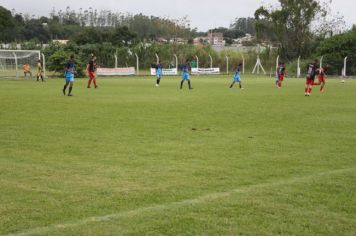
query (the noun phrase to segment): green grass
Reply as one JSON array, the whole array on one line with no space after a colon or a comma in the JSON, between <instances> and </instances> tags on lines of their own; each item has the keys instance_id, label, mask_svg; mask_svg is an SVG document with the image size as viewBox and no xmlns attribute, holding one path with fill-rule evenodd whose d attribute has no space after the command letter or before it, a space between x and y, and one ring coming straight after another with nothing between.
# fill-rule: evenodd
<instances>
[{"instance_id":1,"label":"green grass","mask_svg":"<svg viewBox=\"0 0 356 236\"><path fill-rule=\"evenodd\" d=\"M230 78L218 77L192 77L193 90L178 90L179 79L165 77L159 88L154 87L154 80L129 78L99 79L99 89L86 89L85 80L75 81L74 97L62 96L63 81L53 79L45 83L30 81L0 80L0 235L24 233L22 235L265 235L354 235L356 231L356 81L347 81L344 85L333 79L328 80L326 92L322 94L315 88L311 97L304 97L304 80L286 80L283 89L276 90L271 79L244 76L245 90L229 89Z\"/></svg>"}]
</instances>

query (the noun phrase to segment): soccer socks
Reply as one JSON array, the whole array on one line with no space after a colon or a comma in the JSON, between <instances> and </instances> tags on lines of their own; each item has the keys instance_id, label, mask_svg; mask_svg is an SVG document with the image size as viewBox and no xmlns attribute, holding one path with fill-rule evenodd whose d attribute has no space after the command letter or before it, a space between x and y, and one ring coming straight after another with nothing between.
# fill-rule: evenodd
<instances>
[{"instance_id":1,"label":"soccer socks","mask_svg":"<svg viewBox=\"0 0 356 236\"><path fill-rule=\"evenodd\" d=\"M183 79L181 82L180 89L182 89L184 81Z\"/></svg>"},{"instance_id":2,"label":"soccer socks","mask_svg":"<svg viewBox=\"0 0 356 236\"><path fill-rule=\"evenodd\" d=\"M321 93L322 91L323 93L324 89L325 84L321 84L320 91Z\"/></svg>"},{"instance_id":3,"label":"soccer socks","mask_svg":"<svg viewBox=\"0 0 356 236\"><path fill-rule=\"evenodd\" d=\"M68 96L72 96L72 88L74 87L70 86L69 89L69 91Z\"/></svg>"},{"instance_id":4,"label":"soccer socks","mask_svg":"<svg viewBox=\"0 0 356 236\"><path fill-rule=\"evenodd\" d=\"M312 87L309 87L308 89L308 93L309 95L312 91Z\"/></svg>"},{"instance_id":5,"label":"soccer socks","mask_svg":"<svg viewBox=\"0 0 356 236\"><path fill-rule=\"evenodd\" d=\"M231 89L234 85L235 83L235 80L230 86Z\"/></svg>"},{"instance_id":6,"label":"soccer socks","mask_svg":"<svg viewBox=\"0 0 356 236\"><path fill-rule=\"evenodd\" d=\"M159 85L160 83L160 79L157 79L157 80L156 84Z\"/></svg>"},{"instance_id":7,"label":"soccer socks","mask_svg":"<svg viewBox=\"0 0 356 236\"><path fill-rule=\"evenodd\" d=\"M96 79L94 77L93 82L96 89L97 87Z\"/></svg>"},{"instance_id":8,"label":"soccer socks","mask_svg":"<svg viewBox=\"0 0 356 236\"><path fill-rule=\"evenodd\" d=\"M92 79L90 78L88 81L87 88L90 88Z\"/></svg>"},{"instance_id":9,"label":"soccer socks","mask_svg":"<svg viewBox=\"0 0 356 236\"><path fill-rule=\"evenodd\" d=\"M189 79L188 82L189 89L192 89L191 84Z\"/></svg>"},{"instance_id":10,"label":"soccer socks","mask_svg":"<svg viewBox=\"0 0 356 236\"><path fill-rule=\"evenodd\" d=\"M281 88L282 86L282 81L278 81L278 87Z\"/></svg>"}]
</instances>

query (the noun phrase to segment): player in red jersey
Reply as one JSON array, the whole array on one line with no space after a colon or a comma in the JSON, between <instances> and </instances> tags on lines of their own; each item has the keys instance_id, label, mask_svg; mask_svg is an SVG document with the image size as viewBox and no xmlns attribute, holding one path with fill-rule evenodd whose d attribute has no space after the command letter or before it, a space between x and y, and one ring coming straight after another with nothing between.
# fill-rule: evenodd
<instances>
[{"instance_id":1,"label":"player in red jersey","mask_svg":"<svg viewBox=\"0 0 356 236\"><path fill-rule=\"evenodd\" d=\"M96 81L96 68L97 70L96 56L94 55L93 54L88 64L87 65L86 71L87 71L89 79L88 82L87 88L90 88L91 86L91 84L92 80L96 89L98 87Z\"/></svg>"},{"instance_id":2,"label":"player in red jersey","mask_svg":"<svg viewBox=\"0 0 356 236\"><path fill-rule=\"evenodd\" d=\"M281 88L282 87L282 83L286 74L286 70L285 65L282 61L278 67L278 69L277 73L278 77L277 88Z\"/></svg>"},{"instance_id":3,"label":"player in red jersey","mask_svg":"<svg viewBox=\"0 0 356 236\"><path fill-rule=\"evenodd\" d=\"M329 66L328 64L323 67L318 69L316 72L318 76L318 83L314 83L314 85L320 85L320 92L323 92L324 90L324 89L326 82L326 73L330 67L330 64Z\"/></svg>"},{"instance_id":4,"label":"player in red jersey","mask_svg":"<svg viewBox=\"0 0 356 236\"><path fill-rule=\"evenodd\" d=\"M313 84L314 86L315 75L316 77L316 72L318 65L318 61L316 58L313 63L309 63L307 67L307 74L305 88L305 96L310 96L312 89Z\"/></svg>"}]
</instances>

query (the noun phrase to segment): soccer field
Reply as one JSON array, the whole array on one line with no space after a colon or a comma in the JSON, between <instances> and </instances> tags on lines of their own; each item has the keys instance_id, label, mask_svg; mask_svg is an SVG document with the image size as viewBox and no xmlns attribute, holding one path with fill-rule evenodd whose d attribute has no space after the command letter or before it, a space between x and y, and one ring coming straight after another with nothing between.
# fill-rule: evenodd
<instances>
[{"instance_id":1,"label":"soccer field","mask_svg":"<svg viewBox=\"0 0 356 236\"><path fill-rule=\"evenodd\" d=\"M0 235L277 235L355 235L356 228L356 81L348 80L344 85L335 79L328 80L324 94L319 92L316 86L310 97L304 97L304 79L286 79L282 89L275 89L273 78L242 76L245 89L229 88L231 77L192 77L193 90L179 89L180 79L164 77L159 88L155 87L154 77L143 79L132 78L98 79L99 89L87 89L85 79L76 80L72 97L63 96L61 90L65 81L52 79L45 83L32 81L0 80Z\"/></svg>"}]
</instances>

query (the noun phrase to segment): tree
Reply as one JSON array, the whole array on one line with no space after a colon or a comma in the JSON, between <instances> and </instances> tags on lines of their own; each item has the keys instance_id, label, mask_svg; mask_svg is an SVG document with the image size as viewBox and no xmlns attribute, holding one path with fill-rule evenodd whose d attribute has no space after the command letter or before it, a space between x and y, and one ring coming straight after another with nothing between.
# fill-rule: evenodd
<instances>
[{"instance_id":1,"label":"tree","mask_svg":"<svg viewBox=\"0 0 356 236\"><path fill-rule=\"evenodd\" d=\"M259 40L264 40L265 32L267 31L273 32L273 38L279 43L280 53L284 58L290 59L299 56L306 56L310 51L310 46L313 36L312 23L316 15L324 10L321 7L319 0L278 0L281 6L280 9L267 9L263 6L256 10L255 14L257 35Z\"/></svg>"},{"instance_id":2,"label":"tree","mask_svg":"<svg viewBox=\"0 0 356 236\"><path fill-rule=\"evenodd\" d=\"M343 34L337 35L327 39L321 42L317 50L317 55L324 55L324 61L331 65L331 73L335 73L339 74L343 66L344 59L347 55L348 59L347 73L355 75L356 73L356 26L351 30Z\"/></svg>"},{"instance_id":3,"label":"tree","mask_svg":"<svg viewBox=\"0 0 356 236\"><path fill-rule=\"evenodd\" d=\"M15 27L16 25L14 20L11 14L11 12L3 7L0 6L0 33L1 31L0 37L0 41L6 42L10 42L14 40L16 35L16 31Z\"/></svg>"},{"instance_id":4,"label":"tree","mask_svg":"<svg viewBox=\"0 0 356 236\"><path fill-rule=\"evenodd\" d=\"M61 50L57 51L56 51L48 58L47 65L48 70L58 73L64 72L65 63L68 59L68 55L70 55L66 52Z\"/></svg>"},{"instance_id":5,"label":"tree","mask_svg":"<svg viewBox=\"0 0 356 236\"><path fill-rule=\"evenodd\" d=\"M254 18L250 17L246 17L248 18L236 18L234 22L230 25L230 29L233 30L237 30L235 31L241 32L245 35L246 34L250 34L253 36L257 35L256 34L256 30L255 27L256 23Z\"/></svg>"}]
</instances>

